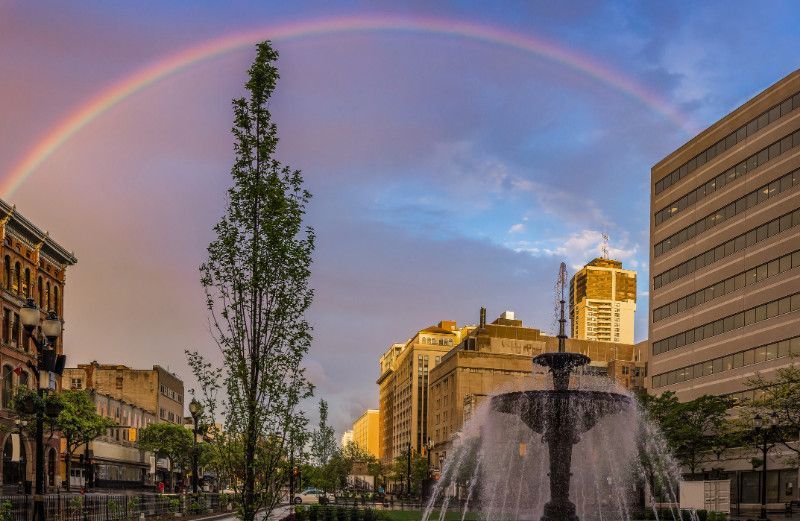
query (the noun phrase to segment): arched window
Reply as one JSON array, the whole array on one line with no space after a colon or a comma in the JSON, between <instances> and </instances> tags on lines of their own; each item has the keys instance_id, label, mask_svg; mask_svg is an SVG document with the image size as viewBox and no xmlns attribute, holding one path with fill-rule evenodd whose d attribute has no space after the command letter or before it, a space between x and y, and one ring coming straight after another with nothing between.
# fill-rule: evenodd
<instances>
[{"instance_id":1,"label":"arched window","mask_svg":"<svg viewBox=\"0 0 800 521\"><path fill-rule=\"evenodd\" d=\"M60 317L59 302L59 287L56 283L56 285L54 285L54 298L53 309Z\"/></svg>"},{"instance_id":2,"label":"arched window","mask_svg":"<svg viewBox=\"0 0 800 521\"><path fill-rule=\"evenodd\" d=\"M4 484L20 484L25 480L26 452L25 445L20 436L16 433L12 433L7 436L4 444L3 453L3 470L2 475ZM15 452L14 445L18 445L18 460L14 461Z\"/></svg>"},{"instance_id":3,"label":"arched window","mask_svg":"<svg viewBox=\"0 0 800 521\"><path fill-rule=\"evenodd\" d=\"M29 385L29 374L26 372L22 372L19 376L19 381L18 383L19 387L23 387L27 388Z\"/></svg>"},{"instance_id":4,"label":"arched window","mask_svg":"<svg viewBox=\"0 0 800 521\"><path fill-rule=\"evenodd\" d=\"M16 261L14 271L14 283L12 288L14 292L19 293L21 288L21 267L19 262Z\"/></svg>"},{"instance_id":5,"label":"arched window","mask_svg":"<svg viewBox=\"0 0 800 521\"><path fill-rule=\"evenodd\" d=\"M30 298L31 294L31 290L30 286L31 282L31 273L29 268L25 268L25 277L24 282L23 291L25 298Z\"/></svg>"},{"instance_id":6,"label":"arched window","mask_svg":"<svg viewBox=\"0 0 800 521\"><path fill-rule=\"evenodd\" d=\"M37 290L38 288L38 300L39 308L42 309L44 305L44 295L43 280L41 276L38 279Z\"/></svg>"},{"instance_id":7,"label":"arched window","mask_svg":"<svg viewBox=\"0 0 800 521\"><path fill-rule=\"evenodd\" d=\"M58 459L56 451L53 447L48 450L47 463L47 487L56 487L56 466Z\"/></svg>"},{"instance_id":8,"label":"arched window","mask_svg":"<svg viewBox=\"0 0 800 521\"><path fill-rule=\"evenodd\" d=\"M6 289L11 289L12 278L11 275L11 262L10 258L7 254L4 259L4 272Z\"/></svg>"},{"instance_id":9,"label":"arched window","mask_svg":"<svg viewBox=\"0 0 800 521\"><path fill-rule=\"evenodd\" d=\"M9 408L13 394L13 368L8 365L4 365L2 369L2 408Z\"/></svg>"},{"instance_id":10,"label":"arched window","mask_svg":"<svg viewBox=\"0 0 800 521\"><path fill-rule=\"evenodd\" d=\"M52 309L51 306L51 290L50 283L48 280L46 283L46 306L45 311L48 311Z\"/></svg>"}]
</instances>

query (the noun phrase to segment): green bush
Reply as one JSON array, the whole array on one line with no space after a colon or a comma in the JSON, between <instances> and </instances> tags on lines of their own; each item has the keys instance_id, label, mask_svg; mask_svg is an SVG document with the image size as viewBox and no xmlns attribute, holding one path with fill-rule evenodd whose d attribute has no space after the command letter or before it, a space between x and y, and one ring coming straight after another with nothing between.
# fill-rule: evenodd
<instances>
[{"instance_id":1,"label":"green bush","mask_svg":"<svg viewBox=\"0 0 800 521\"><path fill-rule=\"evenodd\" d=\"M349 521L360 521L361 517L361 512L358 508L354 507L350 509L349 516Z\"/></svg>"},{"instance_id":2,"label":"green bush","mask_svg":"<svg viewBox=\"0 0 800 521\"><path fill-rule=\"evenodd\" d=\"M696 511L697 519L699 521L707 521L707 517L708 513L706 510L702 509Z\"/></svg>"},{"instance_id":3,"label":"green bush","mask_svg":"<svg viewBox=\"0 0 800 521\"><path fill-rule=\"evenodd\" d=\"M9 500L4 500L0 505L0 521L13 521L14 517L13 508L13 503Z\"/></svg>"},{"instance_id":4,"label":"green bush","mask_svg":"<svg viewBox=\"0 0 800 521\"><path fill-rule=\"evenodd\" d=\"M370 508L366 508L362 513L362 521L376 521L375 511Z\"/></svg>"},{"instance_id":5,"label":"green bush","mask_svg":"<svg viewBox=\"0 0 800 521\"><path fill-rule=\"evenodd\" d=\"M309 506L309 521L320 521L320 506L316 504Z\"/></svg>"}]
</instances>

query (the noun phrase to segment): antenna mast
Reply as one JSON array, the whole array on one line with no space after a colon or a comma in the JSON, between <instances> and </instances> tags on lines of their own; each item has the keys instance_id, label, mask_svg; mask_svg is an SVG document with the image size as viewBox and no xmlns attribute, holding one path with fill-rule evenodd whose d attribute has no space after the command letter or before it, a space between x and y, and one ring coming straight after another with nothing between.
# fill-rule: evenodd
<instances>
[{"instance_id":1,"label":"antenna mast","mask_svg":"<svg viewBox=\"0 0 800 521\"><path fill-rule=\"evenodd\" d=\"M601 234L602 238L601 249L602 258L608 261L609 257L609 235L605 232Z\"/></svg>"}]
</instances>

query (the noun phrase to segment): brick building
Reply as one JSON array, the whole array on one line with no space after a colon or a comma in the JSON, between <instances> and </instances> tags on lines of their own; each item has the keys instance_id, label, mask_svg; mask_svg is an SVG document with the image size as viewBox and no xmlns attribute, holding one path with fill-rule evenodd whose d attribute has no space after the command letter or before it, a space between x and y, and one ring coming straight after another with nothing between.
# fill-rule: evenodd
<instances>
[{"instance_id":1,"label":"brick building","mask_svg":"<svg viewBox=\"0 0 800 521\"><path fill-rule=\"evenodd\" d=\"M36 387L35 376L27 367L28 363L35 363L36 349L30 341L25 341L20 319L20 309L30 297L37 304L44 318L46 312L52 310L64 321L64 292L67 268L77 262L75 256L53 240L49 235L19 213L15 208L0 199L0 240L3 265L0 282L2 298L2 330L0 334L0 424L0 438L3 444L3 457L0 463L3 491L14 492L26 482L33 482L35 449L32 437L20 432L14 421L16 415L8 408L17 386ZM61 482L57 463L59 439L53 436L46 441L46 479L49 489ZM63 336L56 341L56 352L63 353ZM57 379L50 384L56 389L60 388L61 382Z\"/></svg>"}]
</instances>

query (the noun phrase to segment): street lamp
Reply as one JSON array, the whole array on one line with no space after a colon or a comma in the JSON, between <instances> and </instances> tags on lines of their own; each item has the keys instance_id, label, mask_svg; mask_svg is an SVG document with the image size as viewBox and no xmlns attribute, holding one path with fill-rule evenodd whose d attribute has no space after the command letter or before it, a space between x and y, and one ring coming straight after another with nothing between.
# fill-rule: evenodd
<instances>
[{"instance_id":1,"label":"street lamp","mask_svg":"<svg viewBox=\"0 0 800 521\"><path fill-rule=\"evenodd\" d=\"M24 331L24 342L31 340L36 348L36 365L28 361L28 366L36 376L38 389L39 401L35 408L36 419L35 438L36 449L35 484L33 521L45 521L44 498L44 480L45 476L44 461L43 421L45 413L53 418L57 416L60 411L58 407L45 407L45 398L49 389L50 373L61 376L66 360L65 355L59 355L56 350L56 343L62 332L62 323L55 311L49 311L44 320L41 320L41 314L33 299L29 298L26 303L20 310L20 317ZM33 332L40 325L38 338Z\"/></svg>"},{"instance_id":2,"label":"street lamp","mask_svg":"<svg viewBox=\"0 0 800 521\"><path fill-rule=\"evenodd\" d=\"M199 420L201 417L203 412L203 408L202 404L193 398L189 405L189 410L193 420L193 439L192 462L192 486L193 494L198 494L198 453L197 438L199 430Z\"/></svg>"},{"instance_id":3,"label":"street lamp","mask_svg":"<svg viewBox=\"0 0 800 521\"><path fill-rule=\"evenodd\" d=\"M773 411L770 415L770 424L768 428L764 429L764 419L758 414L754 415L753 422L754 430L756 437L761 436L760 447L762 454L761 491L761 505L759 519L767 519L766 498L767 462L768 449L771 448L768 444L774 433L778 424L778 415ZM757 438L757 446L759 445Z\"/></svg>"}]
</instances>

